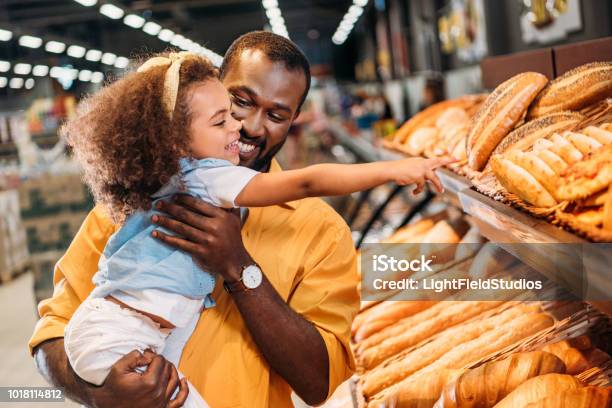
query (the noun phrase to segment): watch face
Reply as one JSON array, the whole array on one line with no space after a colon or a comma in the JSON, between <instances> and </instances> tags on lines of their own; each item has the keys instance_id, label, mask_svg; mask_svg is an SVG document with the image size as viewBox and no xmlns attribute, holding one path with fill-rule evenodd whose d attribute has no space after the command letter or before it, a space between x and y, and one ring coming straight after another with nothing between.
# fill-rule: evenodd
<instances>
[{"instance_id":1,"label":"watch face","mask_svg":"<svg viewBox=\"0 0 612 408\"><path fill-rule=\"evenodd\" d=\"M243 270L242 277L242 281L245 286L250 289L255 289L261 284L262 280L262 273L259 267L254 265L250 265Z\"/></svg>"}]
</instances>

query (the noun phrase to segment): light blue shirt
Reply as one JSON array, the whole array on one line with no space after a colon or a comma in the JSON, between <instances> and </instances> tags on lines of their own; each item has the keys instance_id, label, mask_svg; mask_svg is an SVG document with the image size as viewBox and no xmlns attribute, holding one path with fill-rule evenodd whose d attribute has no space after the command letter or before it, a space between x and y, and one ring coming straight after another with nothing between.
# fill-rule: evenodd
<instances>
[{"instance_id":1,"label":"light blue shirt","mask_svg":"<svg viewBox=\"0 0 612 408\"><path fill-rule=\"evenodd\" d=\"M210 296L215 286L215 277L199 267L187 253L169 246L150 235L156 229L172 235L172 233L151 223L151 216L157 212L152 209L148 211L139 211L127 218L123 226L109 239L98 265L99 269L92 279L96 287L92 293L92 297L104 297L117 291L132 292L153 289L179 294L194 299L203 299L205 308L213 306L214 302ZM235 199L257 172L246 167L236 166L225 160L210 158L197 160L183 158L180 162L180 173L174 177L153 196L153 203L179 193L189 194L216 206L230 208L235 206Z\"/></svg>"}]
</instances>

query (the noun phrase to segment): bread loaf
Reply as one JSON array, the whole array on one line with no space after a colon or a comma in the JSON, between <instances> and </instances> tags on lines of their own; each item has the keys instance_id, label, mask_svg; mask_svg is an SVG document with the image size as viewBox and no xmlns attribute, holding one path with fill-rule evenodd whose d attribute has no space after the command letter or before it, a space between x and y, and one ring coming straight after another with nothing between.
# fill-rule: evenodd
<instances>
[{"instance_id":1,"label":"bread loaf","mask_svg":"<svg viewBox=\"0 0 612 408\"><path fill-rule=\"evenodd\" d=\"M525 407L529 404L537 402L551 395L581 388L584 386L581 382L571 375L561 374L548 374L535 377L523 383L493 407L496 408L520 408Z\"/></svg>"},{"instance_id":2,"label":"bread loaf","mask_svg":"<svg viewBox=\"0 0 612 408\"><path fill-rule=\"evenodd\" d=\"M534 151L538 156L541 159L555 172L555 174L559 175L568 167L567 163L562 160L559 156L547 149L543 149L538 151Z\"/></svg>"},{"instance_id":3,"label":"bread loaf","mask_svg":"<svg viewBox=\"0 0 612 408\"><path fill-rule=\"evenodd\" d=\"M499 86L485 101L472 121L467 140L468 163L471 168L479 171L484 168L492 152L500 142L510 131L523 116L529 105L541 89L545 86L548 81L544 75L532 71L514 76Z\"/></svg>"},{"instance_id":4,"label":"bread loaf","mask_svg":"<svg viewBox=\"0 0 612 408\"><path fill-rule=\"evenodd\" d=\"M592 126L589 126L584 129L580 132L595 139L603 145L612 144L612 131L606 130L604 128Z\"/></svg>"},{"instance_id":5,"label":"bread loaf","mask_svg":"<svg viewBox=\"0 0 612 408\"><path fill-rule=\"evenodd\" d=\"M555 79L548 84L537 97L529 111L528 117L533 118L539 117L554 112L570 110L578 110L586 106L594 103L604 98L612 96L612 63L608 62L595 62L580 66L567 72L563 75Z\"/></svg>"},{"instance_id":6,"label":"bread loaf","mask_svg":"<svg viewBox=\"0 0 612 408\"><path fill-rule=\"evenodd\" d=\"M486 332L510 323L514 318L536 312L540 309L535 305L518 305L491 317L480 319L454 327L448 329L441 333L429 342L415 349L406 355L374 370L365 376L362 386L362 391L366 397L370 397L391 386L430 364L458 345L477 338Z\"/></svg>"},{"instance_id":7,"label":"bread loaf","mask_svg":"<svg viewBox=\"0 0 612 408\"><path fill-rule=\"evenodd\" d=\"M566 131L562 135L573 145L585 156L587 156L603 146L600 142L595 139L580 133Z\"/></svg>"},{"instance_id":8,"label":"bread loaf","mask_svg":"<svg viewBox=\"0 0 612 408\"><path fill-rule=\"evenodd\" d=\"M536 207L548 208L554 206L558 203L553 196L545 189L537 179L526 170L500 155L492 157L491 164L491 168L497 179L503 187L510 192L515 194L528 203Z\"/></svg>"},{"instance_id":9,"label":"bread loaf","mask_svg":"<svg viewBox=\"0 0 612 408\"><path fill-rule=\"evenodd\" d=\"M440 370L419 382L411 382L398 389L394 392L377 399L370 401L366 407L371 408L431 408L440 394L444 386L463 372L463 370L452 370Z\"/></svg>"},{"instance_id":10,"label":"bread loaf","mask_svg":"<svg viewBox=\"0 0 612 408\"><path fill-rule=\"evenodd\" d=\"M572 201L588 197L608 187L612 182L612 143L601 148L594 153L587 159L571 166L566 169L559 179L556 196L563 200Z\"/></svg>"},{"instance_id":11,"label":"bread loaf","mask_svg":"<svg viewBox=\"0 0 612 408\"><path fill-rule=\"evenodd\" d=\"M590 368L590 364L586 357L582 353L594 347L588 336L580 336L580 337L564 340L546 345L541 350L547 352L554 354L563 361L566 367L566 373L572 375L579 374Z\"/></svg>"},{"instance_id":12,"label":"bread loaf","mask_svg":"<svg viewBox=\"0 0 612 408\"><path fill-rule=\"evenodd\" d=\"M554 197L556 189L557 174L541 159L533 152L524 153L515 149L510 154L506 155L510 161L526 170L530 174Z\"/></svg>"},{"instance_id":13,"label":"bread loaf","mask_svg":"<svg viewBox=\"0 0 612 408\"><path fill-rule=\"evenodd\" d=\"M572 164L581 161L585 156L568 141L560 135L555 133L551 136L551 140L553 144L550 148L550 150L559 155L563 160L569 164Z\"/></svg>"},{"instance_id":14,"label":"bread loaf","mask_svg":"<svg viewBox=\"0 0 612 408\"><path fill-rule=\"evenodd\" d=\"M401 319L413 315L434 305L437 302L431 301L401 301L397 302L386 302L370 314L357 331L355 335L355 341L360 342L382 329L395 323Z\"/></svg>"},{"instance_id":15,"label":"bread loaf","mask_svg":"<svg viewBox=\"0 0 612 408\"><path fill-rule=\"evenodd\" d=\"M460 303L459 301L449 301L447 302L440 302L433 306L413 316L407 317L371 336L358 344L355 353L359 360L359 356L364 353L367 349L374 347L380 344L384 341L399 335L407 331L425 321L434 319L441 314L447 309Z\"/></svg>"},{"instance_id":16,"label":"bread loaf","mask_svg":"<svg viewBox=\"0 0 612 408\"><path fill-rule=\"evenodd\" d=\"M539 351L532 352L516 353L504 359L497 361L491 361L471 370L467 370L445 386L443 391L433 408L487 408L494 405L524 382L531 378L550 373L557 373L564 374L565 366L561 360L552 354Z\"/></svg>"},{"instance_id":17,"label":"bread loaf","mask_svg":"<svg viewBox=\"0 0 612 408\"><path fill-rule=\"evenodd\" d=\"M493 308L502 304L504 302L486 301L476 301L470 302L460 302L448 308L434 318L422 322L400 334L394 337L387 339L375 347L365 350L359 358L361 365L366 369L370 369L378 365L388 358L448 328L465 321L485 311Z\"/></svg>"},{"instance_id":18,"label":"bread loaf","mask_svg":"<svg viewBox=\"0 0 612 408\"><path fill-rule=\"evenodd\" d=\"M612 387L603 387L590 386L559 392L554 392L539 401L528 404L523 408L612 408Z\"/></svg>"},{"instance_id":19,"label":"bread loaf","mask_svg":"<svg viewBox=\"0 0 612 408\"><path fill-rule=\"evenodd\" d=\"M498 154L502 154L510 150L518 149L524 151L530 148L536 140L546 138L557 132L574 128L580 121L584 120L584 116L576 112L557 112L528 122L509 133L499 144L494 150L493 155Z\"/></svg>"}]
</instances>

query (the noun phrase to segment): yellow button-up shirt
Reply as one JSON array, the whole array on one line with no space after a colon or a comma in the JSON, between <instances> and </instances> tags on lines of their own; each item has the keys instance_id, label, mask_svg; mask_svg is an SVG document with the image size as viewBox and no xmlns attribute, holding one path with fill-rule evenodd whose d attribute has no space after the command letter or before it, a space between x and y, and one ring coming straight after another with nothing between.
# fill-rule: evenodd
<instances>
[{"instance_id":1,"label":"yellow button-up shirt","mask_svg":"<svg viewBox=\"0 0 612 408\"><path fill-rule=\"evenodd\" d=\"M349 230L338 214L321 200L313 198L292 202L284 205L250 209L249 215L242 229L242 238L247 251L260 266L271 283L292 309L314 324L326 343L329 359L329 396L352 372L355 364L349 347L350 325L359 308L358 279L355 253ZM222 407L275 407L291 406L291 389L284 379L271 370L252 338L235 304L218 282L213 295L217 305L203 312L194 333L184 349L179 368L213 408ZM40 319L29 342L30 350L45 340L63 337L65 326L78 306L93 289L92 278L97 270L98 260L109 238L117 229L99 206L91 211L65 254L56 265L54 275L54 293L52 298L42 301L39 306ZM270 171L280 171L279 165L274 162ZM281 336L279 332L269 336Z\"/></svg>"}]
</instances>

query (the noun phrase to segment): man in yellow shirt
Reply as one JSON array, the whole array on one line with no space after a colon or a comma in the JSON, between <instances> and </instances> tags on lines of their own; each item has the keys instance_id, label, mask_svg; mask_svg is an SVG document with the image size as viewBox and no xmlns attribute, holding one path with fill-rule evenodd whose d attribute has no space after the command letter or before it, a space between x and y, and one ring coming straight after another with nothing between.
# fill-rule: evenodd
<instances>
[{"instance_id":1,"label":"man in yellow shirt","mask_svg":"<svg viewBox=\"0 0 612 408\"><path fill-rule=\"evenodd\" d=\"M337 214L319 199L306 199L279 206L251 209L243 224L237 214L208 205L196 199L183 197L163 204L161 210L169 216L157 217L153 221L179 234L175 237L157 233L160 240L190 253L196 261L220 276L213 294L217 306L203 312L199 322L182 355L180 369L212 407L274 407L291 406L291 389L312 406L321 403L351 374L354 364L349 346L350 326L359 304L355 253L348 228ZM185 399L184 391L172 400L172 394L179 384L175 368L162 357L149 353L132 352L117 362L102 387L91 386L74 374L67 360L63 345L64 328L76 309L94 287L91 280L106 242L117 229L97 206L89 215L66 253L56 265L53 297L39 304L40 319L29 343L40 371L50 383L64 387L68 396L86 405L100 407L179 407ZM306 59L292 42L270 33L254 32L240 37L228 50L221 70L223 82L233 97L233 115L242 121L240 164L262 171L281 171L273 158L283 145L290 125L297 115L310 86L310 72ZM263 273L261 282L247 282L244 273L251 265L257 265ZM135 372L134 367L148 363L145 374Z\"/></svg>"}]
</instances>

